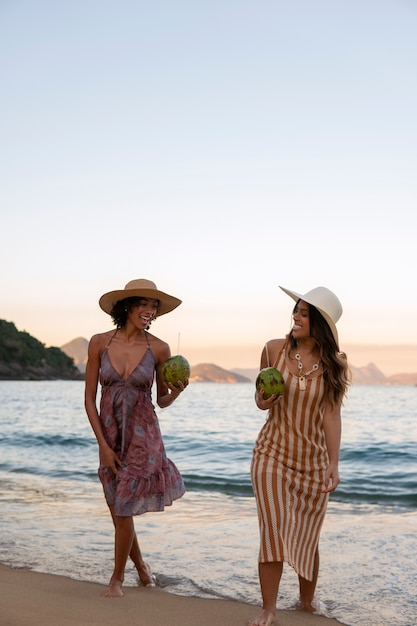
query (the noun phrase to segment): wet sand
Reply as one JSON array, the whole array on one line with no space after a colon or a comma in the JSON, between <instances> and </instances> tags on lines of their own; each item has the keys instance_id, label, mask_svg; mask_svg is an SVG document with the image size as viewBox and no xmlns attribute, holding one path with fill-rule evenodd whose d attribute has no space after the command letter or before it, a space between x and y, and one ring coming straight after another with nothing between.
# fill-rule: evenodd
<instances>
[{"instance_id":1,"label":"wet sand","mask_svg":"<svg viewBox=\"0 0 417 626\"><path fill-rule=\"evenodd\" d=\"M0 622L2 626L99 626L114 626L118 624L125 626L245 626L248 620L259 613L259 608L255 606L233 601L178 596L156 588L126 587L122 598L105 598L100 595L105 588L98 584L73 580L65 577L34 572L27 569L16 568L0 565ZM278 611L275 624L279 626L330 626L340 624L336 620L310 614L304 611Z\"/></svg>"}]
</instances>

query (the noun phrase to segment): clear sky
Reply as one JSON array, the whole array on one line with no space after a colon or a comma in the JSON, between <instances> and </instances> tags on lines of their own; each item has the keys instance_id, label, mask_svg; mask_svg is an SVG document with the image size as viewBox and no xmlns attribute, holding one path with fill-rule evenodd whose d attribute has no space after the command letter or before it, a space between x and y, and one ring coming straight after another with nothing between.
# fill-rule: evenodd
<instances>
[{"instance_id":1,"label":"clear sky","mask_svg":"<svg viewBox=\"0 0 417 626\"><path fill-rule=\"evenodd\" d=\"M338 326L342 348L350 344L417 346L416 231L417 189L417 3L413 0L293 0L159 0L155 2L90 0L55 1L0 0L1 107L0 196L1 218L0 318L12 321L47 345L58 345L111 328L110 320L96 305L101 293L123 287L130 279L145 277L184 301L178 310L158 320L151 329L195 363L210 360L224 366L256 367L264 341L288 333L293 302L277 285L303 292L322 284L337 292L345 311ZM392 372L417 370L417 349L399 362Z\"/></svg>"}]
</instances>

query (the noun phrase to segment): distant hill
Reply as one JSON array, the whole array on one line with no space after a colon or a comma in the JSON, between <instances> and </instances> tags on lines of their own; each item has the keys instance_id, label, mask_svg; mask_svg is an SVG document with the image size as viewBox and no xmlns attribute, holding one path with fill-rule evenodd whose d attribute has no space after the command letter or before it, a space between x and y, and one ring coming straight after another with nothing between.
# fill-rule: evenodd
<instances>
[{"instance_id":1,"label":"distant hill","mask_svg":"<svg viewBox=\"0 0 417 626\"><path fill-rule=\"evenodd\" d=\"M259 370L258 368L234 368L231 370L235 373L245 377L249 379L249 381L255 383Z\"/></svg>"},{"instance_id":2,"label":"distant hill","mask_svg":"<svg viewBox=\"0 0 417 626\"><path fill-rule=\"evenodd\" d=\"M376 384L381 385L388 384L388 378L377 368L375 364L369 363L368 365L360 368L350 365L350 368L352 376L352 383L365 385Z\"/></svg>"},{"instance_id":3,"label":"distant hill","mask_svg":"<svg viewBox=\"0 0 417 626\"><path fill-rule=\"evenodd\" d=\"M71 357L79 370L83 373L85 373L86 366L87 360L88 344L88 340L82 337L79 337L61 346L61 350Z\"/></svg>"},{"instance_id":4,"label":"distant hill","mask_svg":"<svg viewBox=\"0 0 417 626\"><path fill-rule=\"evenodd\" d=\"M250 379L242 375L224 369L214 364L200 364L191 367L190 382L206 382L229 383L244 383L251 382Z\"/></svg>"},{"instance_id":5,"label":"distant hill","mask_svg":"<svg viewBox=\"0 0 417 626\"><path fill-rule=\"evenodd\" d=\"M388 378L391 384L397 384L417 386L417 374L409 373L403 373L401 374L397 374L393 375Z\"/></svg>"},{"instance_id":6,"label":"distant hill","mask_svg":"<svg viewBox=\"0 0 417 626\"><path fill-rule=\"evenodd\" d=\"M18 331L13 323L0 319L0 380L54 380L58 379L69 380L79 380L83 377L72 358L58 347L47 347L25 331Z\"/></svg>"},{"instance_id":7,"label":"distant hill","mask_svg":"<svg viewBox=\"0 0 417 626\"><path fill-rule=\"evenodd\" d=\"M397 374L389 376L385 376L374 363L370 363L366 366L358 368L350 364L350 366L352 377L352 385L408 385L417 386L417 373L409 373Z\"/></svg>"}]
</instances>

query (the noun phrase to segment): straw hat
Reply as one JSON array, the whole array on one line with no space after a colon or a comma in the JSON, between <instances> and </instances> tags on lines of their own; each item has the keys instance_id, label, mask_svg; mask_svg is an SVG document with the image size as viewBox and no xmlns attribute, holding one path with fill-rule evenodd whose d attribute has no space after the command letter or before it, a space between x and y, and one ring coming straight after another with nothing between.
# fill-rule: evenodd
<instances>
[{"instance_id":1,"label":"straw hat","mask_svg":"<svg viewBox=\"0 0 417 626\"><path fill-rule=\"evenodd\" d=\"M103 294L99 300L99 305L102 310L110 315L113 305L117 302L126 298L133 297L139 297L157 299L160 303L158 311L158 316L165 314L173 310L180 305L182 301L161 291L158 290L154 282L146 279L134 279L126 284L125 289L113 291Z\"/></svg>"},{"instance_id":2,"label":"straw hat","mask_svg":"<svg viewBox=\"0 0 417 626\"><path fill-rule=\"evenodd\" d=\"M280 286L283 291L297 302L299 299L312 305L320 312L327 322L338 346L338 334L335 323L340 319L343 311L341 303L335 294L325 287L317 287L304 294L302 294L292 291Z\"/></svg>"}]
</instances>

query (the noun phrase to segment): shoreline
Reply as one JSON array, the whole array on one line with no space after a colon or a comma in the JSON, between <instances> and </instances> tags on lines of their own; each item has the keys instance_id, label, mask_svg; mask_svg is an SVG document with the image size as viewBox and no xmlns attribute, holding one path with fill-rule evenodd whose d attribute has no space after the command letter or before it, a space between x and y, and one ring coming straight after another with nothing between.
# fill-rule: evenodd
<instances>
[{"instance_id":1,"label":"shoreline","mask_svg":"<svg viewBox=\"0 0 417 626\"><path fill-rule=\"evenodd\" d=\"M125 587L123 599L104 598L100 595L105 587L96 583L75 580L62 576L37 572L24 568L14 568L0 563L0 586L2 590L0 602L0 615L2 626L78 626L113 626L118 623L128 626L212 626L216 624L227 626L246 626L248 620L256 615L261 609L257 606L230 600L197 598L176 595L157 588ZM299 610L281 610L277 609L277 622L281 626L336 626L341 624L336 619L323 617Z\"/></svg>"}]
</instances>

